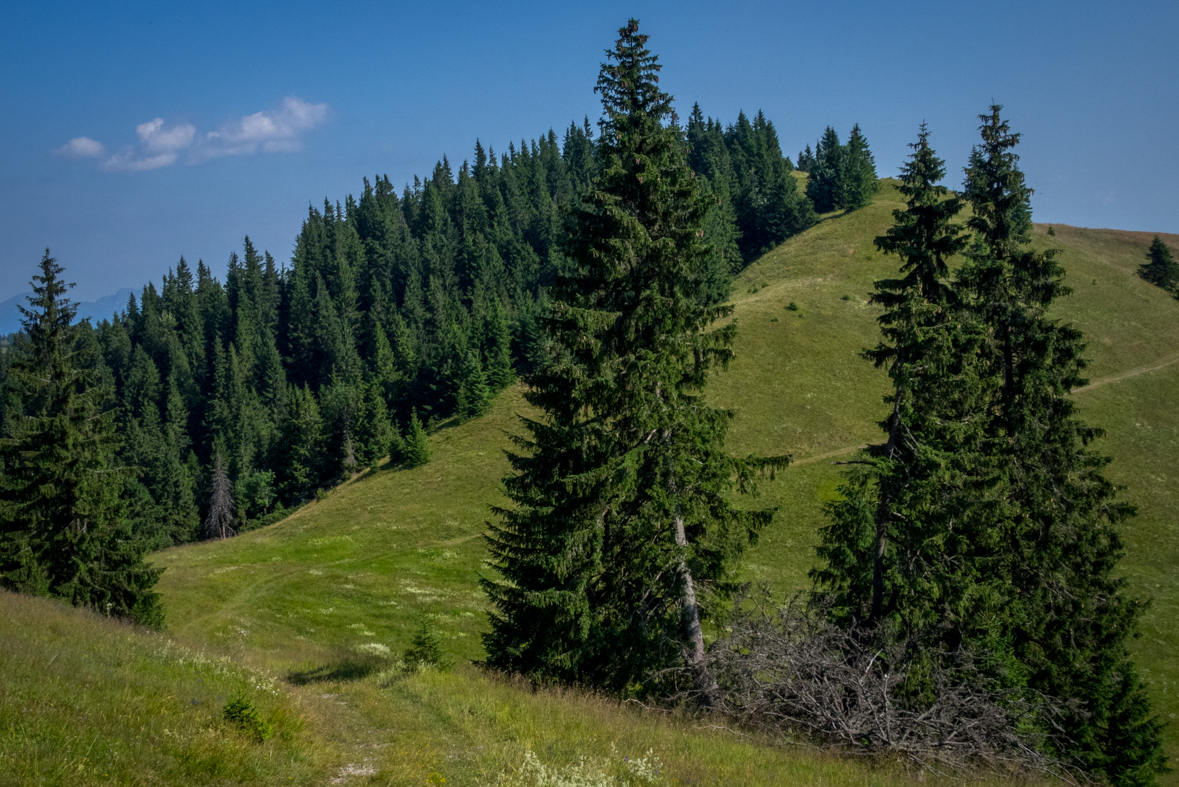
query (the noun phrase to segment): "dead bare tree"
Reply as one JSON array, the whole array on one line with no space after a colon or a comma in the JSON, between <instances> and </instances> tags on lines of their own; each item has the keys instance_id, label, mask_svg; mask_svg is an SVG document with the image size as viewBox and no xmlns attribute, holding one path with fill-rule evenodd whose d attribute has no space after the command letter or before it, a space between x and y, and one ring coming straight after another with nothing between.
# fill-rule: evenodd
<instances>
[{"instance_id":1,"label":"dead bare tree","mask_svg":"<svg viewBox=\"0 0 1179 787\"><path fill-rule=\"evenodd\" d=\"M948 653L920 648L916 642L877 636L875 631L844 629L829 623L825 611L799 597L784 605L771 605L764 596L739 599L741 611L730 619L726 636L711 644L708 654L709 669L719 686L708 699L711 708L754 728L798 731L863 754L898 752L921 764L955 769L984 767L1047 772L1070 781L1079 778L1046 752L1052 740L1065 738L1057 722L1062 709L1047 698L1016 689L991 689L973 655L967 652ZM914 698L909 679L911 670L919 670L924 691Z\"/></svg>"},{"instance_id":2,"label":"dead bare tree","mask_svg":"<svg viewBox=\"0 0 1179 787\"><path fill-rule=\"evenodd\" d=\"M230 524L234 520L235 502L232 485L228 477L220 451L217 451L215 458L208 514L204 522L204 532L207 539L223 539L237 534Z\"/></svg>"}]
</instances>

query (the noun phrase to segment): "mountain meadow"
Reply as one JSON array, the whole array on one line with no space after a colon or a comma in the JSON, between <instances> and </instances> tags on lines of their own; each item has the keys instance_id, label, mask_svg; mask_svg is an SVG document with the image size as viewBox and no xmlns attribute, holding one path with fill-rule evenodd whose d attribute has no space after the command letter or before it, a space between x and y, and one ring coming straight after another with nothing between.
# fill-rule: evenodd
<instances>
[{"instance_id":1,"label":"mountain meadow","mask_svg":"<svg viewBox=\"0 0 1179 787\"><path fill-rule=\"evenodd\" d=\"M222 286L201 262L195 277L184 262L114 318L71 334L60 270L47 251L22 332L5 347L0 623L0 785L855 785L1048 783L1179 784L1162 759L1179 757L1179 529L1179 306L1172 279L1148 280L1147 262L1179 246L1179 236L1035 223L997 106L981 117L985 139L969 162L948 162L947 185L998 161L1011 204L992 216L981 187L938 192L924 128L903 178L879 178L860 127L842 144L833 129L790 160L762 114L725 125L696 109L682 130L652 78L655 61L635 23L623 29L598 82L605 114L596 136L588 120L500 155L481 147L455 173L447 160L399 196L385 177L365 182L362 198L310 209L289 268L247 243ZM1004 609L1032 609L1033 578L988 584L987 573L1007 546L937 569L922 543L951 554L951 535L855 530L892 504L898 521L948 522L947 533L979 521L963 495L977 495L981 534L1017 534L1035 506L1066 508L1065 529L1099 534L1064 545L1046 539L1043 585L1067 597L1074 559L1100 565L1069 615L1097 602L1115 609L1068 675L1030 665L1053 658L1009 642ZM1064 285L1004 325L1033 325L1050 382L1024 392L1030 426L1060 416L1028 443L1073 439L1060 454L1083 458L1032 495L1037 453L1014 482L1003 462L1029 449L1010 426L995 439L1004 387L991 372L984 275L995 252L1046 266L1027 288ZM915 242L884 244L903 213L923 217L959 200L962 243L943 245L945 297L898 295L901 259L916 260ZM887 742L849 714L822 726L816 710L834 696L895 712L908 732ZM666 333L679 325L687 343L622 364L609 349ZM771 643L804 649L823 637L818 669L776 672ZM35 527L64 516L42 501L72 484L82 502L50 540ZM905 601L904 576L928 598L950 597L953 575L981 577L952 607ZM697 500L663 475L665 457L701 466ZM674 282L642 289L623 260L631 252ZM601 314L642 313L654 300L667 309L614 335ZM922 356L951 382L906 371L899 349ZM33 372L60 362L64 393L45 394ZM646 215L689 217L654 244ZM950 696L962 706L940 728L921 725ZM1084 684L1090 662L1108 670L1118 689ZM683 422L697 429L663 454L649 454ZM1017 229L985 250L981 239L1013 215ZM911 454L889 454L904 414ZM990 739L957 735L952 725L1000 730ZM560 531L558 547L530 534Z\"/></svg>"}]
</instances>

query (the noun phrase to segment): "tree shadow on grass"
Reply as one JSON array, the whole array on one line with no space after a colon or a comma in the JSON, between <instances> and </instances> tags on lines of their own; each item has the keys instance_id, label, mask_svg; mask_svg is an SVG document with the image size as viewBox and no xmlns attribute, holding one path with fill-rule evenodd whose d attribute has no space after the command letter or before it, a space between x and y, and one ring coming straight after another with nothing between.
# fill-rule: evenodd
<instances>
[{"instance_id":1,"label":"tree shadow on grass","mask_svg":"<svg viewBox=\"0 0 1179 787\"><path fill-rule=\"evenodd\" d=\"M374 654L355 653L342 656L339 660L304 670L291 672L286 677L287 682L300 686L328 682L348 682L360 680L390 668L393 663L392 659L386 656Z\"/></svg>"}]
</instances>

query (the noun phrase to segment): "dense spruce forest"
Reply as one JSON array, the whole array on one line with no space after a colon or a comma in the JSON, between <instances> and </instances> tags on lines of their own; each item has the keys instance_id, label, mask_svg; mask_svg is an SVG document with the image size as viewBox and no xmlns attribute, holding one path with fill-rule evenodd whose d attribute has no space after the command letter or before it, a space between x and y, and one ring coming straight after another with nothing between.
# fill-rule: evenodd
<instances>
[{"instance_id":1,"label":"dense spruce forest","mask_svg":"<svg viewBox=\"0 0 1179 787\"><path fill-rule=\"evenodd\" d=\"M1118 526L1135 513L1102 472L1110 460L1090 445L1103 433L1080 417L1069 394L1086 383L1081 331L1047 316L1052 303L1069 292L1056 251L1031 248L1031 194L1014 151L1020 140L994 104L984 115L960 194L941 184L948 172L922 124L897 186L906 203L874 245L899 263L899 274L874 283L881 338L862 355L889 375L882 442L855 453L836 496L825 504L812 592L782 603L739 585L735 566L774 518L772 508L746 508L760 478L788 465L789 456L731 457L724 447L732 412L707 403L706 382L732 359L736 329L727 300L731 276L756 256L817 223L819 214L865 207L878 188L873 156L858 124L843 144L831 126L798 156L805 189L764 114L725 125L696 108L681 127L636 20L628 22L597 79L604 111L596 133L587 119L497 154L479 143L455 173L447 157L398 195L387 175L364 181L360 196L309 208L288 266L246 240L221 282L202 261L193 270L184 259L109 321L76 323L63 268L47 251L34 278L24 329L0 355L0 584L158 627L165 621L146 551L203 539L220 539L274 521L328 487L389 457L395 467L429 462L428 431L478 417L518 377L539 418L524 418L503 484L509 502L488 526L486 666L505 672L723 715L742 724L955 767L989 764L1129 786L1151 784L1164 768L1161 729L1127 647L1144 609L1116 569L1123 552ZM1140 276L1172 291L1179 278L1170 250L1156 237ZM440 643L424 621L407 663L440 662Z\"/></svg>"},{"instance_id":2,"label":"dense spruce forest","mask_svg":"<svg viewBox=\"0 0 1179 787\"><path fill-rule=\"evenodd\" d=\"M242 252L231 254L223 284L202 261L194 268L183 259L110 320L77 326L76 358L103 392L102 412L115 413L120 436L117 461L128 468L126 497L133 530L153 548L224 535L273 520L320 490L390 454L400 462L414 449L405 443L448 417L472 418L519 372L535 368L545 339L538 325L550 287L567 262L561 243L569 210L585 196L600 166L600 142L587 119L558 136L552 131L499 155L476 142L473 158L454 171L447 157L398 194L387 176L365 179L360 197L310 208L287 265L245 240ZM698 105L677 137L710 200L705 229L709 248L700 300L712 304L727 297L730 276L746 261L816 222L812 201L799 190L772 123L761 113L729 125L704 117ZM0 415L7 433L22 413L13 384L0 379L12 405ZM215 496L223 473L233 494ZM9 360L25 351L21 333Z\"/></svg>"}]
</instances>

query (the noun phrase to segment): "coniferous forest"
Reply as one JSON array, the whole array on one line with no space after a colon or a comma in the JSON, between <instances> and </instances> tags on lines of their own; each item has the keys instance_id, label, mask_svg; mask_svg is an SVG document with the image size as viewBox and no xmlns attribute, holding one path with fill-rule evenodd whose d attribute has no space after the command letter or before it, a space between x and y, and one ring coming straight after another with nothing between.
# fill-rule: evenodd
<instances>
[{"instance_id":1,"label":"coniferous forest","mask_svg":"<svg viewBox=\"0 0 1179 787\"><path fill-rule=\"evenodd\" d=\"M194 267L183 259L109 321L74 326L75 366L89 374L101 412L114 414L121 435L116 461L128 469L125 498L134 531L152 548L215 537L270 521L341 479L389 454L397 461L420 463L421 431L453 415L463 420L480 415L494 394L545 359L542 323L552 287L570 263L562 242L568 213L586 195L601 166L602 146L588 120L530 142L511 143L501 156L476 142L473 158L454 170L445 156L429 176L398 192L386 176L364 181L360 197L309 208L290 263L283 265L245 239L242 251L231 254L224 284L201 261ZM811 226L816 220L810 201L798 189L772 123L759 112L752 122L743 113L727 128L695 109L686 130L677 131L677 148L689 150L707 202L704 285L694 297L707 306L726 299L730 275L762 251ZM31 332L17 335L8 365L27 352ZM20 407L4 411L4 429L14 429ZM228 478L232 495L214 494ZM55 295L59 309L69 300L64 291ZM9 401L19 399L5 375Z\"/></svg>"},{"instance_id":2,"label":"coniferous forest","mask_svg":"<svg viewBox=\"0 0 1179 787\"><path fill-rule=\"evenodd\" d=\"M447 158L398 192L386 175L364 180L358 195L309 207L289 262L244 242L221 281L205 263L180 261L110 320L75 321L65 269L47 250L37 270L23 326L0 357L0 585L161 628L167 619L146 554L176 544L230 537L277 521L337 483L389 459L393 468L430 462L429 434L451 418L460 424L483 415L498 392L519 381L534 412L509 453L508 502L488 525L486 664L504 672L721 714L761 728L803 730L817 739L956 765L994 761L1117 785L1149 785L1162 770L1161 729L1128 649L1143 609L1117 568L1123 549L1118 526L1135 514L1103 472L1110 459L1095 444L1102 431L1079 416L1068 394L1085 384L1084 336L1046 313L1069 290L1055 253L1031 249L1031 194L1014 152L1019 142L996 104L987 110L957 193L922 124L899 179L906 206L875 244L898 271L874 286L881 335L862 356L889 376L880 441L848 461L837 499L826 503L811 593L781 603L736 582L739 559L773 521L774 509L756 506L757 483L789 464L789 456L731 456L724 447L733 412L708 404L706 386L734 357L730 279L750 262L833 212L864 208L879 189L873 154L858 124L843 143L830 125L792 161L783 155L776 128L761 112L725 123L694 107L682 126L658 80L660 64L632 19L608 52L597 82L603 114L497 151L480 143L456 169ZM1140 276L1173 292L1179 276L1167 246L1156 237Z\"/></svg>"}]
</instances>

